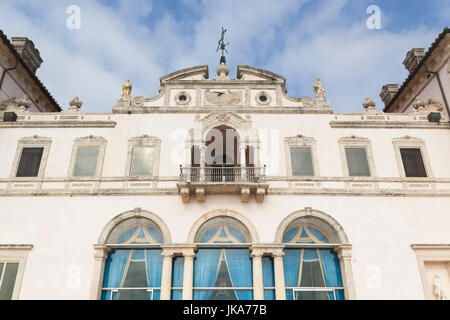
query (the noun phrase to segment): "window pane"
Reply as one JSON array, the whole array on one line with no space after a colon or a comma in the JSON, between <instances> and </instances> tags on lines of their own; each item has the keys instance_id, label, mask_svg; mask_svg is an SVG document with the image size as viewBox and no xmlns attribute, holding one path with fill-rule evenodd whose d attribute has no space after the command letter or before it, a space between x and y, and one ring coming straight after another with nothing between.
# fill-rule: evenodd
<instances>
[{"instance_id":1,"label":"window pane","mask_svg":"<svg viewBox=\"0 0 450 320\"><path fill-rule=\"evenodd\" d=\"M314 173L312 161L311 148L307 147L291 147L291 156L293 175L296 176L314 176Z\"/></svg>"},{"instance_id":2,"label":"window pane","mask_svg":"<svg viewBox=\"0 0 450 320\"><path fill-rule=\"evenodd\" d=\"M153 176L153 162L154 148L133 148L130 175L133 176Z\"/></svg>"},{"instance_id":3,"label":"window pane","mask_svg":"<svg viewBox=\"0 0 450 320\"><path fill-rule=\"evenodd\" d=\"M38 175L40 165L44 147L39 147L37 148L23 148L16 176L19 177L37 177Z\"/></svg>"},{"instance_id":4,"label":"window pane","mask_svg":"<svg viewBox=\"0 0 450 320\"><path fill-rule=\"evenodd\" d=\"M12 296L16 279L18 269L19 265L18 263L7 263L6 266L5 271L1 285L0 290L0 300L8 300L12 299Z\"/></svg>"},{"instance_id":5,"label":"window pane","mask_svg":"<svg viewBox=\"0 0 450 320\"><path fill-rule=\"evenodd\" d=\"M349 176L370 176L370 171L369 167L365 148L345 148L346 157L348 166Z\"/></svg>"},{"instance_id":6,"label":"window pane","mask_svg":"<svg viewBox=\"0 0 450 320\"><path fill-rule=\"evenodd\" d=\"M400 151L405 172L406 177L427 177L426 171L424 165L422 156L419 148L401 148Z\"/></svg>"},{"instance_id":7,"label":"window pane","mask_svg":"<svg viewBox=\"0 0 450 320\"><path fill-rule=\"evenodd\" d=\"M75 163L73 175L76 176L95 176L96 172L97 162L99 151L99 147L79 147L78 149L76 163Z\"/></svg>"}]
</instances>

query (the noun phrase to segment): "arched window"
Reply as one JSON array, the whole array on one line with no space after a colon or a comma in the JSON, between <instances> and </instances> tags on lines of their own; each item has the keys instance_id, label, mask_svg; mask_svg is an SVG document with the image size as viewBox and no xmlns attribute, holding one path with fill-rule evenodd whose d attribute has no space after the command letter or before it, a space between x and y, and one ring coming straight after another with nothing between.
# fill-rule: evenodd
<instances>
[{"instance_id":1,"label":"arched window","mask_svg":"<svg viewBox=\"0 0 450 320\"><path fill-rule=\"evenodd\" d=\"M157 300L160 296L162 265L162 252L160 245L163 241L162 233L158 226L149 219L139 217L135 217L123 221L116 226L109 234L106 241L106 245L112 249L109 253L106 263L103 281L102 294L102 300Z\"/></svg>"},{"instance_id":2,"label":"arched window","mask_svg":"<svg viewBox=\"0 0 450 320\"><path fill-rule=\"evenodd\" d=\"M249 247L252 241L249 232L245 226L235 219L228 217L216 217L204 223L197 232L195 238L198 248L194 262L194 285L193 300L248 300L253 298L253 290L252 261L250 256Z\"/></svg>"},{"instance_id":3,"label":"arched window","mask_svg":"<svg viewBox=\"0 0 450 320\"><path fill-rule=\"evenodd\" d=\"M332 228L322 221L314 218L309 217L307 218L299 218L288 225L283 235L283 242L286 247L284 251L284 264L286 295L286 299L303 300L340 300L344 299L344 292L339 261L336 253L333 248L336 243L338 238Z\"/></svg>"}]
</instances>

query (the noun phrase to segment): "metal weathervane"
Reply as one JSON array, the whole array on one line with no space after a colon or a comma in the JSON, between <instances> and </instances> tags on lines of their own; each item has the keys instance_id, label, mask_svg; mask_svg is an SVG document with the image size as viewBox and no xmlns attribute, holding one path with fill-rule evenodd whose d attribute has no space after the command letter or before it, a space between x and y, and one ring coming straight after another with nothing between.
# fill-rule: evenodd
<instances>
[{"instance_id":1,"label":"metal weathervane","mask_svg":"<svg viewBox=\"0 0 450 320\"><path fill-rule=\"evenodd\" d=\"M222 27L221 36L220 40L218 41L218 45L216 51L216 52L220 50L222 51L222 56L224 56L224 52L226 52L228 55L228 51L226 50L226 46L229 45L229 42L227 43L224 42L224 36L227 30Z\"/></svg>"}]
</instances>

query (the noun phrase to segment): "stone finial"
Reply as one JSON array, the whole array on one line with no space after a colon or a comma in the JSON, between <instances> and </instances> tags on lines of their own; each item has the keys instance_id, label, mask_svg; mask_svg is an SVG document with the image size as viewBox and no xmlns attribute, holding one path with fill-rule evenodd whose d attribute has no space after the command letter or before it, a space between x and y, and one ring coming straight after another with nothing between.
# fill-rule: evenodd
<instances>
[{"instance_id":1,"label":"stone finial","mask_svg":"<svg viewBox=\"0 0 450 320\"><path fill-rule=\"evenodd\" d=\"M314 82L313 87L316 96L316 100L325 100L324 93L325 91L323 85L320 80L320 77L317 77L316 82Z\"/></svg>"},{"instance_id":2,"label":"stone finial","mask_svg":"<svg viewBox=\"0 0 450 320\"><path fill-rule=\"evenodd\" d=\"M31 103L27 96L25 96L22 98L17 99L16 97L12 97L1 102L0 105L0 111L10 111L18 113L18 114L22 113L26 113L30 112L28 110L31 105Z\"/></svg>"},{"instance_id":3,"label":"stone finial","mask_svg":"<svg viewBox=\"0 0 450 320\"><path fill-rule=\"evenodd\" d=\"M17 107L19 111L23 113L27 112L29 108L31 105L31 103L27 96L22 97L24 98L18 99L17 100Z\"/></svg>"},{"instance_id":4,"label":"stone finial","mask_svg":"<svg viewBox=\"0 0 450 320\"><path fill-rule=\"evenodd\" d=\"M426 101L427 105L430 109L430 111L436 111L440 112L443 111L443 107L441 103L436 99L432 97L431 97Z\"/></svg>"},{"instance_id":5,"label":"stone finial","mask_svg":"<svg viewBox=\"0 0 450 320\"><path fill-rule=\"evenodd\" d=\"M72 99L69 103L69 108L64 112L79 112L81 107L83 104L83 102L79 100L79 98L77 95L76 97Z\"/></svg>"},{"instance_id":6,"label":"stone finial","mask_svg":"<svg viewBox=\"0 0 450 320\"><path fill-rule=\"evenodd\" d=\"M440 102L436 99L432 97L431 97L425 101L422 100L418 97L417 96L413 104L413 108L414 108L416 112L422 113L437 112L441 112L443 111L443 107L441 102Z\"/></svg>"},{"instance_id":7,"label":"stone finial","mask_svg":"<svg viewBox=\"0 0 450 320\"><path fill-rule=\"evenodd\" d=\"M418 97L417 96L413 104L413 108L418 112L424 111L426 108L426 103Z\"/></svg>"},{"instance_id":8,"label":"stone finial","mask_svg":"<svg viewBox=\"0 0 450 320\"><path fill-rule=\"evenodd\" d=\"M125 84L122 85L122 99L127 100L131 99L132 86L128 78L127 77Z\"/></svg>"},{"instance_id":9,"label":"stone finial","mask_svg":"<svg viewBox=\"0 0 450 320\"><path fill-rule=\"evenodd\" d=\"M229 69L226 64L224 60L220 62L220 64L217 69L217 73L218 77L217 76L216 80L229 80L230 78L228 77L229 71Z\"/></svg>"},{"instance_id":10,"label":"stone finial","mask_svg":"<svg viewBox=\"0 0 450 320\"><path fill-rule=\"evenodd\" d=\"M365 101L362 104L362 105L366 110L367 111L371 110L375 110L376 103L369 97L366 97Z\"/></svg>"}]
</instances>

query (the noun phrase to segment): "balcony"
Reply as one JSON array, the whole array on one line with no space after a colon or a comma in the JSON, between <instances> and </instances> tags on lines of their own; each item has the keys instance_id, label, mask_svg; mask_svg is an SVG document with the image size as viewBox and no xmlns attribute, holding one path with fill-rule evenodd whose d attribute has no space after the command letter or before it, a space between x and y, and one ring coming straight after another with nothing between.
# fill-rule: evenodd
<instances>
[{"instance_id":1,"label":"balcony","mask_svg":"<svg viewBox=\"0 0 450 320\"><path fill-rule=\"evenodd\" d=\"M265 181L265 167L248 167L228 166L224 166L192 167L180 166L180 179L177 185L179 191L182 196L182 200L186 203L190 201L190 195L195 194L198 202L204 202L205 193L212 194L227 194L240 193L242 202L248 202L251 194L255 194L256 202L262 202L269 186Z\"/></svg>"}]
</instances>

